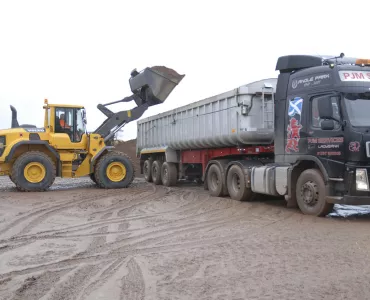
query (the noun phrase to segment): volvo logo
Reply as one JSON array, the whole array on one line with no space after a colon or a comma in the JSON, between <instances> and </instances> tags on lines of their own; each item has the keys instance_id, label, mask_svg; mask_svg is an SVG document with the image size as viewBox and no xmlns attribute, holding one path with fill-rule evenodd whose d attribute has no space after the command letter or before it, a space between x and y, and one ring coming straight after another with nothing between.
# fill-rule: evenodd
<instances>
[{"instance_id":1,"label":"volvo logo","mask_svg":"<svg viewBox=\"0 0 370 300\"><path fill-rule=\"evenodd\" d=\"M293 89L297 88L298 82L296 79L292 81L292 87Z\"/></svg>"}]
</instances>

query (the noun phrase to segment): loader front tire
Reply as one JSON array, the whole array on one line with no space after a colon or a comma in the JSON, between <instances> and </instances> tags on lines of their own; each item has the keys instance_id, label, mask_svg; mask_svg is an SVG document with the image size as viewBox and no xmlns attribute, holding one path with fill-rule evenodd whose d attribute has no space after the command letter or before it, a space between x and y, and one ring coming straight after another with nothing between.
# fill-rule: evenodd
<instances>
[{"instance_id":1,"label":"loader front tire","mask_svg":"<svg viewBox=\"0 0 370 300\"><path fill-rule=\"evenodd\" d=\"M54 182L56 175L56 168L54 163L50 157L46 154L42 152L36 151L31 151L23 154L17 158L12 168L10 177L16 186L18 190L26 192L39 192L47 190Z\"/></svg>"},{"instance_id":2,"label":"loader front tire","mask_svg":"<svg viewBox=\"0 0 370 300\"><path fill-rule=\"evenodd\" d=\"M117 151L112 151L103 155L99 160L95 167L94 176L97 183L99 187L107 189L113 189L126 188L130 186L135 177L135 170L132 162L130 158L125 154L121 152Z\"/></svg>"}]
</instances>

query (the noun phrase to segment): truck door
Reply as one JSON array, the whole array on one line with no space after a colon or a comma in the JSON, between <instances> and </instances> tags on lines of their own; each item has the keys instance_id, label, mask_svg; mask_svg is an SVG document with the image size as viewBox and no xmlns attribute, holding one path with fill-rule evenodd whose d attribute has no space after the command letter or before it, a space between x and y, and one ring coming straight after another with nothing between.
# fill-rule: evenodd
<instances>
[{"instance_id":1,"label":"truck door","mask_svg":"<svg viewBox=\"0 0 370 300\"><path fill-rule=\"evenodd\" d=\"M334 124L333 129L324 125L323 120L319 116L318 105L319 101L330 96L333 108L333 117L341 122L342 116L340 110L340 98L328 93L325 94L309 96L309 118L307 118L306 126L307 130L307 154L310 155L315 156L320 159L328 173L329 177L342 177L344 170L344 133L341 124L337 121L333 120Z\"/></svg>"}]
</instances>

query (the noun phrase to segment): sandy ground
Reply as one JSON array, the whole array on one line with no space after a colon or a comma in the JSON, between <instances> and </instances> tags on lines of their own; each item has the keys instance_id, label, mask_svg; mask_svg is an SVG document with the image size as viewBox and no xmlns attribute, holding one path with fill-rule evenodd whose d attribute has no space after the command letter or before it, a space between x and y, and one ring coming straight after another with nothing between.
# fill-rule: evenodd
<instances>
[{"instance_id":1,"label":"sandy ground","mask_svg":"<svg viewBox=\"0 0 370 300\"><path fill-rule=\"evenodd\" d=\"M174 188L154 187L138 179L132 188L125 190L99 190L87 179L70 181L57 179L52 191L41 193L17 193L7 178L0 180L0 299L113 299L312 299L370 299L370 225L370 209L366 207L353 208L343 206L327 218L316 218L302 215L298 210L284 208L283 202L275 200L251 203L242 203L228 199L209 197L202 187L186 185Z\"/></svg>"}]
</instances>

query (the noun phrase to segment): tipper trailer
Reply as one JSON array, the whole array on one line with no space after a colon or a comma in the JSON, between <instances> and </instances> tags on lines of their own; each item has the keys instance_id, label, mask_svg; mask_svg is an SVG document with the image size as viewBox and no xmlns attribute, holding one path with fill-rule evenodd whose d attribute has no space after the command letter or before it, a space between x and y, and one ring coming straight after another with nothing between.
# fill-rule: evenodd
<instances>
[{"instance_id":1,"label":"tipper trailer","mask_svg":"<svg viewBox=\"0 0 370 300\"><path fill-rule=\"evenodd\" d=\"M370 60L364 59L346 58L342 55L332 58L302 55L292 55L280 57L275 68L279 73L278 78L268 78L241 86L233 90L138 121L137 152L141 162L141 171L148 182L172 186L180 179L200 180L212 196L229 196L236 200L250 201L258 194L284 196L289 207L298 206L304 214L323 216L328 214L336 203L358 205L370 204L370 195L368 175L370 168Z\"/></svg>"}]
</instances>

